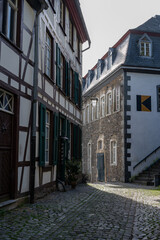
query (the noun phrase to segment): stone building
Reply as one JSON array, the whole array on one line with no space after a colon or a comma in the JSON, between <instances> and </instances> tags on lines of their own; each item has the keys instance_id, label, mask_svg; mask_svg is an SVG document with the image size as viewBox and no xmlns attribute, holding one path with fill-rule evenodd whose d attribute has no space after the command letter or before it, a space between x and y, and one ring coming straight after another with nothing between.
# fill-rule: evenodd
<instances>
[{"instance_id":1,"label":"stone building","mask_svg":"<svg viewBox=\"0 0 160 240\"><path fill-rule=\"evenodd\" d=\"M83 172L89 175L90 181L128 181L132 179L159 158L160 154L159 145L160 133L159 129L160 125L160 26L160 16L156 16L134 29L128 30L118 41L113 47L109 48L108 51L86 75L83 80L83 134L82 138L83 146Z\"/></svg>"},{"instance_id":2,"label":"stone building","mask_svg":"<svg viewBox=\"0 0 160 240\"><path fill-rule=\"evenodd\" d=\"M78 0L71 1L67 0L1 0L0 3L0 106L0 201L7 199L16 199L26 196L30 196L31 201L34 201L34 193L37 192L55 188L57 177L64 182L65 174L65 165L66 159L81 158L81 85L82 63L82 44L87 41L90 48L90 40Z\"/></svg>"}]
</instances>

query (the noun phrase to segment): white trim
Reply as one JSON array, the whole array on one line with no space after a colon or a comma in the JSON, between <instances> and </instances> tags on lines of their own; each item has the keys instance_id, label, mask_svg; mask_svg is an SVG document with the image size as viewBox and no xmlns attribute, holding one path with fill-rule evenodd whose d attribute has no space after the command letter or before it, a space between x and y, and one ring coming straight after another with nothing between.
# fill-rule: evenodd
<instances>
[{"instance_id":1,"label":"white trim","mask_svg":"<svg viewBox=\"0 0 160 240\"><path fill-rule=\"evenodd\" d=\"M100 118L106 117L105 116L105 94L103 94L102 96L101 94L100 101ZM102 103L102 98L104 100Z\"/></svg>"},{"instance_id":2,"label":"white trim","mask_svg":"<svg viewBox=\"0 0 160 240\"><path fill-rule=\"evenodd\" d=\"M106 116L113 114L112 113L112 92L110 89L108 92L107 90L106 97Z\"/></svg>"},{"instance_id":3,"label":"white trim","mask_svg":"<svg viewBox=\"0 0 160 240\"><path fill-rule=\"evenodd\" d=\"M117 140L113 139L111 139L110 142L110 165L112 166L116 166L117 164ZM112 143L115 143L114 147L113 145L112 147Z\"/></svg>"}]
</instances>

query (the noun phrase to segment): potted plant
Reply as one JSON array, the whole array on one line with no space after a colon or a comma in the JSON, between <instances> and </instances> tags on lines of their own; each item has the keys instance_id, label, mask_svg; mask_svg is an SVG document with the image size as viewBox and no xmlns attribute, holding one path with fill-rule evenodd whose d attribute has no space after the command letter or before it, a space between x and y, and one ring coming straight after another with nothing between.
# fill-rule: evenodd
<instances>
[{"instance_id":1,"label":"potted plant","mask_svg":"<svg viewBox=\"0 0 160 240\"><path fill-rule=\"evenodd\" d=\"M68 160L66 163L66 178L68 182L69 186L70 184L72 188L75 188L77 184L78 176L80 172L80 161L76 160Z\"/></svg>"}]
</instances>

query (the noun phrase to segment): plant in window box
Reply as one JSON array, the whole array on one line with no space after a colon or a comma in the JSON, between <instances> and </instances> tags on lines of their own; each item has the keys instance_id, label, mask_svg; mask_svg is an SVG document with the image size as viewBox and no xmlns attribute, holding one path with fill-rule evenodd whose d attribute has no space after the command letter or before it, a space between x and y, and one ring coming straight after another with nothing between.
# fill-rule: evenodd
<instances>
[{"instance_id":1,"label":"plant in window box","mask_svg":"<svg viewBox=\"0 0 160 240\"><path fill-rule=\"evenodd\" d=\"M72 188L75 188L77 184L78 177L80 172L81 167L80 165L80 161L76 160L68 160L66 163L66 178L68 182L69 186L70 184Z\"/></svg>"}]
</instances>

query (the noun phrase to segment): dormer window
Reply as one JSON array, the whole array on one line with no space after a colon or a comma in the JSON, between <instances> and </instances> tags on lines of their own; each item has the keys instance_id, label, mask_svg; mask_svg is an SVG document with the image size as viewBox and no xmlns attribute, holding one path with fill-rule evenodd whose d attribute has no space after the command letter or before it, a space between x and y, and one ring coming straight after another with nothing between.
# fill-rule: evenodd
<instances>
[{"instance_id":1,"label":"dormer window","mask_svg":"<svg viewBox=\"0 0 160 240\"><path fill-rule=\"evenodd\" d=\"M102 59L99 59L97 65L97 74L96 78L98 79L100 77L103 70L104 64Z\"/></svg>"},{"instance_id":2,"label":"dormer window","mask_svg":"<svg viewBox=\"0 0 160 240\"><path fill-rule=\"evenodd\" d=\"M88 73L87 82L87 86L88 88L91 83L93 79L94 75L94 74L93 70L89 70Z\"/></svg>"},{"instance_id":3,"label":"dormer window","mask_svg":"<svg viewBox=\"0 0 160 240\"><path fill-rule=\"evenodd\" d=\"M140 40L139 42L140 48L140 56L149 57L151 57L152 53L152 43L151 39L146 35L148 34L144 34Z\"/></svg>"}]
</instances>

